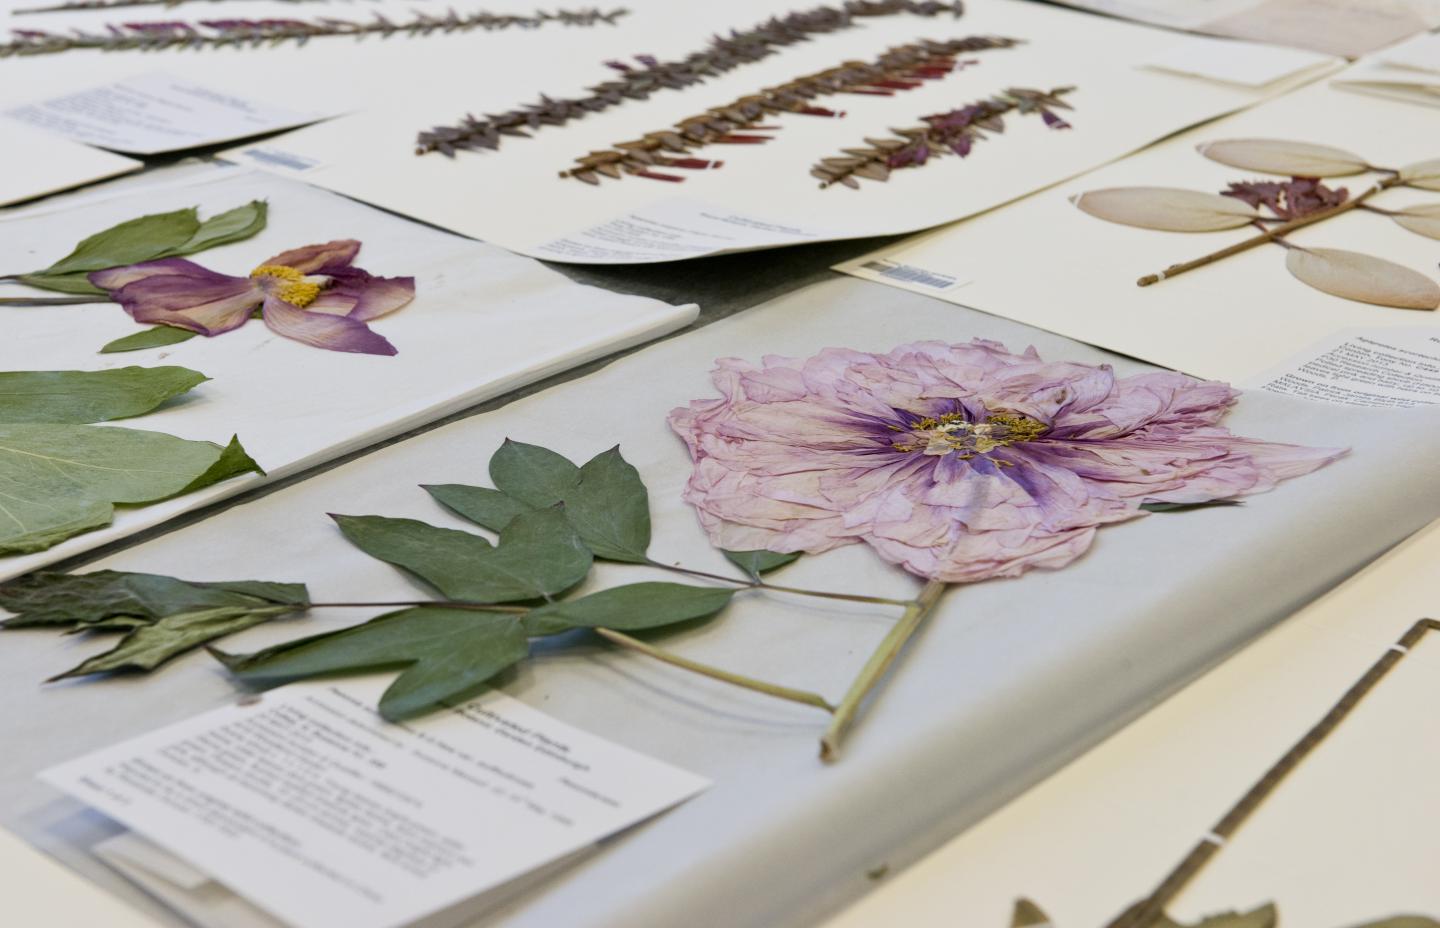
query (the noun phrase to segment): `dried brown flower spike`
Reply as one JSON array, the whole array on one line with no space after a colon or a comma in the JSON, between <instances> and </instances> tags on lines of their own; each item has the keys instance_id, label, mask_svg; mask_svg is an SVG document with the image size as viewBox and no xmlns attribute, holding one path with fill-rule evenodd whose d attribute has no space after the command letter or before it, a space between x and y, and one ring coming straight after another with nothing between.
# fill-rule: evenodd
<instances>
[{"instance_id":1,"label":"dried brown flower spike","mask_svg":"<svg viewBox=\"0 0 1440 928\"><path fill-rule=\"evenodd\" d=\"M956 70L974 62L956 60L955 55L1016 46L1021 41L1002 37L977 36L943 41L924 40L888 50L872 62L850 62L767 89L677 122L673 128L649 133L639 139L617 143L614 149L592 152L576 160L579 165L559 174L597 185L602 176L618 179L626 174L678 183L683 177L654 170L658 167L689 169L703 169L720 166L721 162L680 156L711 144L759 144L769 140L770 136L745 134L778 128L761 125L765 117L787 113L839 118L845 113L814 105L817 98L839 94L892 95L922 86L925 81L942 79Z\"/></svg>"},{"instance_id":2,"label":"dried brown flower spike","mask_svg":"<svg viewBox=\"0 0 1440 928\"><path fill-rule=\"evenodd\" d=\"M678 90L773 55L781 48L824 34L852 27L857 19L905 14L932 17L948 12L958 17L963 11L963 3L932 0L848 0L839 7L824 6L771 19L751 29L713 38L708 47L677 61L662 62L648 55L635 58L643 67L636 68L617 62L608 62L621 76L588 88L589 94L565 100L542 95L538 102L481 118L469 114L456 125L436 127L418 134L416 154L438 152L451 157L458 150L478 151L498 148L503 136L527 137L529 132L546 125L558 126L592 112L602 111L630 99L646 100L654 91Z\"/></svg>"},{"instance_id":3,"label":"dried brown flower spike","mask_svg":"<svg viewBox=\"0 0 1440 928\"><path fill-rule=\"evenodd\" d=\"M1072 109L1060 98L1075 88L1063 87L1046 92L1021 88L1010 88L994 96L952 111L923 118L925 125L893 131L896 138L866 139L864 147L845 149L844 156L825 158L811 169L811 174L820 180L822 188L840 184L859 190L858 178L885 182L893 169L922 166L932 159L953 153L963 158L969 155L974 143L987 137L986 133L1003 132L1003 116L1012 112L1020 115L1039 114L1048 126L1055 129L1069 128L1069 124L1051 109Z\"/></svg>"}]
</instances>

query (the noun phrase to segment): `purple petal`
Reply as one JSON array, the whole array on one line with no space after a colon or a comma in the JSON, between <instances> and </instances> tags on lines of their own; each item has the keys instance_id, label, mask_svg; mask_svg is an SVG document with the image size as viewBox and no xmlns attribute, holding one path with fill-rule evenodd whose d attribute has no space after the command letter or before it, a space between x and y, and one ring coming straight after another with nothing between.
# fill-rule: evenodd
<instances>
[{"instance_id":1,"label":"purple petal","mask_svg":"<svg viewBox=\"0 0 1440 928\"><path fill-rule=\"evenodd\" d=\"M367 321L401 308L413 300L415 290L414 277L387 278L374 276L358 268L345 268L331 273L334 282L313 302L306 308L311 311L337 315L345 315L358 321Z\"/></svg>"},{"instance_id":2,"label":"purple petal","mask_svg":"<svg viewBox=\"0 0 1440 928\"><path fill-rule=\"evenodd\" d=\"M263 297L254 281L211 272L191 262L175 259L161 261L98 272L89 276L99 286L105 286L103 282L129 281L110 291L110 296L138 322L171 325L211 337L242 326Z\"/></svg>"},{"instance_id":3,"label":"purple petal","mask_svg":"<svg viewBox=\"0 0 1440 928\"><path fill-rule=\"evenodd\" d=\"M316 273L328 268L336 269L349 266L362 246L358 240L346 239L315 245L311 245L283 252L267 260L264 264L290 267L304 274Z\"/></svg>"},{"instance_id":4,"label":"purple petal","mask_svg":"<svg viewBox=\"0 0 1440 928\"><path fill-rule=\"evenodd\" d=\"M363 322L343 316L319 312L309 312L273 297L267 297L264 303L263 320L277 334L317 347L330 350L381 355L394 355L398 352L385 338L370 330Z\"/></svg>"}]
</instances>

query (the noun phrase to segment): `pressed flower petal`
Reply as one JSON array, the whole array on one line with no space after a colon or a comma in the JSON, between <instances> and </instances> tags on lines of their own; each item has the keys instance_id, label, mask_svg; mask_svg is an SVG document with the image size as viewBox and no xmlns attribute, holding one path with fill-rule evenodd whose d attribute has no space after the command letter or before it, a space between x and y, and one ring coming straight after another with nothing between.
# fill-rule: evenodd
<instances>
[{"instance_id":1,"label":"pressed flower petal","mask_svg":"<svg viewBox=\"0 0 1440 928\"><path fill-rule=\"evenodd\" d=\"M358 321L367 321L397 310L413 300L415 292L414 277L387 278L374 276L358 268L348 267L331 272L332 282L315 302L305 308L314 311L346 315Z\"/></svg>"},{"instance_id":2,"label":"pressed flower petal","mask_svg":"<svg viewBox=\"0 0 1440 928\"><path fill-rule=\"evenodd\" d=\"M90 282L96 286L108 290L115 290L136 281L156 276L180 276L197 280L233 279L228 276L216 273L188 260L180 258L169 258L97 271L87 275Z\"/></svg>"},{"instance_id":3,"label":"pressed flower petal","mask_svg":"<svg viewBox=\"0 0 1440 928\"><path fill-rule=\"evenodd\" d=\"M361 246L361 241L350 239L344 239L321 244L306 246L281 253L265 261L262 266L280 266L292 268L304 274L321 272L328 268L334 270L350 266Z\"/></svg>"},{"instance_id":4,"label":"pressed flower petal","mask_svg":"<svg viewBox=\"0 0 1440 928\"><path fill-rule=\"evenodd\" d=\"M398 351L384 337L372 331L362 322L342 316L309 312L274 297L266 297L262 314L265 324L278 334L313 346L330 350L381 355L394 355Z\"/></svg>"},{"instance_id":5,"label":"pressed flower petal","mask_svg":"<svg viewBox=\"0 0 1440 928\"><path fill-rule=\"evenodd\" d=\"M138 322L177 326L209 337L243 326L262 299L262 294L250 279L207 273L204 277L175 274L144 277L111 292L110 296Z\"/></svg>"}]
</instances>

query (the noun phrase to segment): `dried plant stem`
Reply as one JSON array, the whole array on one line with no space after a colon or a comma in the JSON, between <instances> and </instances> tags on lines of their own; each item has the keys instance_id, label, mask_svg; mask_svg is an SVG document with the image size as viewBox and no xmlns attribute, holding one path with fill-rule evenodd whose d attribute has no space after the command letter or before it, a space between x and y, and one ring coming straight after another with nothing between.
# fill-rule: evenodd
<instances>
[{"instance_id":1,"label":"dried plant stem","mask_svg":"<svg viewBox=\"0 0 1440 928\"><path fill-rule=\"evenodd\" d=\"M144 6L162 6L168 8L179 6L192 0L68 0L66 2L45 6L40 6L17 9L11 12L16 15L62 12L91 11ZM287 3L316 2L327 2L327 0L281 0ZM218 2L218 0L208 0L208 2Z\"/></svg>"},{"instance_id":2,"label":"dried plant stem","mask_svg":"<svg viewBox=\"0 0 1440 928\"><path fill-rule=\"evenodd\" d=\"M480 11L461 14L452 9L437 16L415 11L407 21L395 22L376 12L370 21L359 22L327 17L311 20L289 19L212 19L193 23L173 21L109 24L102 33L77 30L61 33L38 30L13 30L16 38L0 45L0 58L53 53L82 49L97 49L107 51L150 51L166 49L196 49L227 46L252 47L293 41L300 45L316 37L351 37L404 35L414 37L465 31L538 28L553 23L574 26L612 25L629 11L619 8L607 12L593 8L577 11L537 12L531 15L498 14Z\"/></svg>"},{"instance_id":3,"label":"dried plant stem","mask_svg":"<svg viewBox=\"0 0 1440 928\"><path fill-rule=\"evenodd\" d=\"M306 604L308 608L354 608L377 607L387 608L394 607L408 608L417 607L430 607L514 614L526 614L531 610L525 607L462 601L430 600L416 600L414 601L371 601L349 602L314 602Z\"/></svg>"},{"instance_id":4,"label":"dried plant stem","mask_svg":"<svg viewBox=\"0 0 1440 928\"><path fill-rule=\"evenodd\" d=\"M990 36L974 36L951 40L925 40L891 48L870 62L851 61L768 88L676 122L672 128L648 133L638 139L616 143L613 149L595 151L576 159L577 166L559 173L596 186L603 176L618 179L627 174L667 181L682 181L681 176L656 172L655 167L702 169L721 166L719 162L689 158L673 158L712 144L753 144L768 141L768 136L732 134L738 131L757 130L769 116L791 114L836 117L845 115L813 104L817 98L839 94L890 95L920 87L926 81L942 79L970 62L959 62L953 56L995 49L1007 49L1021 44L1020 40Z\"/></svg>"},{"instance_id":5,"label":"dried plant stem","mask_svg":"<svg viewBox=\"0 0 1440 928\"><path fill-rule=\"evenodd\" d=\"M770 696L823 709L829 712L835 712L835 707L818 694L770 683L730 672L688 659L656 647L618 631L602 627L593 629L600 636L617 645L646 655L661 661L701 675Z\"/></svg>"},{"instance_id":6,"label":"dried plant stem","mask_svg":"<svg viewBox=\"0 0 1440 928\"><path fill-rule=\"evenodd\" d=\"M763 581L751 579L739 579L647 559L646 565L689 576L734 584L745 588L835 600L839 600L870 604L906 607L913 605L912 601L866 595L814 590L771 584Z\"/></svg>"},{"instance_id":7,"label":"dried plant stem","mask_svg":"<svg viewBox=\"0 0 1440 928\"><path fill-rule=\"evenodd\" d=\"M821 758L828 763L838 760L842 741L854 722L863 702L884 677L907 643L928 616L948 586L944 581L930 580L924 586L913 603L908 606L904 614L881 642L852 684L835 711L830 724L821 739Z\"/></svg>"},{"instance_id":8,"label":"dried plant stem","mask_svg":"<svg viewBox=\"0 0 1440 928\"><path fill-rule=\"evenodd\" d=\"M1359 704L1404 657L1431 631L1440 632L1440 620L1422 619L1414 623L1395 645L1391 646L1316 724L1277 761L1216 824L1213 828L1163 880L1150 895L1109 924L1106 928L1150 928L1165 919L1165 908L1261 805L1283 782L1353 711Z\"/></svg>"},{"instance_id":9,"label":"dried plant stem","mask_svg":"<svg viewBox=\"0 0 1440 928\"><path fill-rule=\"evenodd\" d=\"M1191 270L1208 265L1261 245L1276 241L1291 232L1316 223L1324 221L1361 206L1367 200L1378 193L1393 187L1403 185L1404 181L1396 174L1381 180L1359 195L1334 207L1316 212L1261 231L1259 235L1196 259L1179 264L1172 265L1159 273L1146 275L1136 280L1137 286L1144 287L1172 278Z\"/></svg>"},{"instance_id":10,"label":"dried plant stem","mask_svg":"<svg viewBox=\"0 0 1440 928\"><path fill-rule=\"evenodd\" d=\"M32 306L85 304L111 302L110 297L103 295L95 296L45 297L14 297L0 298L0 306Z\"/></svg>"}]
</instances>

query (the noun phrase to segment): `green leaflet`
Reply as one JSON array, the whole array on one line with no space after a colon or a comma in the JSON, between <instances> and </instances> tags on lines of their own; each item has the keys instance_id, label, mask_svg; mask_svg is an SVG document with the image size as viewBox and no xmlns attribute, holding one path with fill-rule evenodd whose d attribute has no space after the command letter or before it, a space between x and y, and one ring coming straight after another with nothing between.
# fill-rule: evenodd
<instances>
[{"instance_id":1,"label":"green leaflet","mask_svg":"<svg viewBox=\"0 0 1440 928\"><path fill-rule=\"evenodd\" d=\"M310 600L304 584L257 581L191 582L156 574L102 570L77 575L43 571L0 585L0 607L15 615L0 624L9 628L49 626L91 626L120 616L137 618L149 622L169 615L222 607L306 606Z\"/></svg>"},{"instance_id":2,"label":"green leaflet","mask_svg":"<svg viewBox=\"0 0 1440 928\"><path fill-rule=\"evenodd\" d=\"M131 367L101 371L22 371L0 372L0 421L40 423L81 423L100 422L140 415L151 411L167 400L186 392L208 379L203 374L183 367L168 366L151 368Z\"/></svg>"},{"instance_id":3,"label":"green leaflet","mask_svg":"<svg viewBox=\"0 0 1440 928\"><path fill-rule=\"evenodd\" d=\"M101 294L105 292L89 282L87 276L90 272L169 257L183 256L253 236L266 226L268 206L262 201L252 202L201 221L195 207L165 213L147 215L112 226L81 241L72 252L49 267L19 276L19 282L38 288L82 295Z\"/></svg>"},{"instance_id":4,"label":"green leaflet","mask_svg":"<svg viewBox=\"0 0 1440 928\"><path fill-rule=\"evenodd\" d=\"M189 255L211 248L252 237L265 227L268 215L268 203L257 200L214 216L204 221L188 240L179 247L159 257L167 257Z\"/></svg>"},{"instance_id":5,"label":"green leaflet","mask_svg":"<svg viewBox=\"0 0 1440 928\"><path fill-rule=\"evenodd\" d=\"M753 579L758 581L761 575L794 562L801 556L801 552L789 553L777 553L764 550L732 551L722 549L723 555Z\"/></svg>"},{"instance_id":6,"label":"green leaflet","mask_svg":"<svg viewBox=\"0 0 1440 928\"><path fill-rule=\"evenodd\" d=\"M264 475L264 470L248 454L240 443L237 436L232 436L216 461L176 495L183 495L246 473L256 473Z\"/></svg>"},{"instance_id":7,"label":"green leaflet","mask_svg":"<svg viewBox=\"0 0 1440 928\"><path fill-rule=\"evenodd\" d=\"M224 606L169 615L149 623L136 623L113 649L85 660L70 670L52 677L50 681L107 672L126 671L148 672L176 656L221 637L244 630L297 609L290 606L273 606L254 608ZM114 629L115 625L106 623L105 628Z\"/></svg>"},{"instance_id":8,"label":"green leaflet","mask_svg":"<svg viewBox=\"0 0 1440 928\"><path fill-rule=\"evenodd\" d=\"M731 601L735 591L730 589L698 587L664 582L643 582L608 589L568 601L549 604L533 610L524 617L524 625L528 633L536 636L553 634L580 627L606 627L624 631L647 629L710 616L720 611Z\"/></svg>"},{"instance_id":9,"label":"green leaflet","mask_svg":"<svg viewBox=\"0 0 1440 928\"><path fill-rule=\"evenodd\" d=\"M370 555L414 573L453 599L482 603L499 603L544 598L571 588L588 574L593 557L558 509L547 509L526 513L514 519L501 531L498 545L492 547L484 538L464 532L440 528L413 520L382 517L333 515L347 539Z\"/></svg>"},{"instance_id":10,"label":"green leaflet","mask_svg":"<svg viewBox=\"0 0 1440 928\"><path fill-rule=\"evenodd\" d=\"M517 516L535 509L512 498L499 490L455 484L421 486L437 501L459 515L491 531L499 532Z\"/></svg>"},{"instance_id":11,"label":"green leaflet","mask_svg":"<svg viewBox=\"0 0 1440 928\"><path fill-rule=\"evenodd\" d=\"M1009 928L1054 928L1048 916L1034 903L1028 899L1022 898L1016 901Z\"/></svg>"},{"instance_id":12,"label":"green leaflet","mask_svg":"<svg viewBox=\"0 0 1440 928\"><path fill-rule=\"evenodd\" d=\"M563 456L544 448L506 439L490 460L489 471L492 480L500 491L516 500L533 508L546 508L560 502L579 482L581 470Z\"/></svg>"},{"instance_id":13,"label":"green leaflet","mask_svg":"<svg viewBox=\"0 0 1440 928\"><path fill-rule=\"evenodd\" d=\"M6 488L0 503L0 555L41 551L76 533L108 525L116 504L141 504L157 501L234 474L243 450L232 442L233 451L204 441L187 441L166 434L122 428L50 423L0 423L0 485Z\"/></svg>"},{"instance_id":14,"label":"green leaflet","mask_svg":"<svg viewBox=\"0 0 1440 928\"><path fill-rule=\"evenodd\" d=\"M98 353L115 353L161 347L179 343L196 337L198 333L189 330L167 325L159 325L112 341L103 346Z\"/></svg>"},{"instance_id":15,"label":"green leaflet","mask_svg":"<svg viewBox=\"0 0 1440 928\"><path fill-rule=\"evenodd\" d=\"M465 610L428 607L408 609L384 615L356 627L304 638L247 655L212 652L245 682L268 686L319 675L406 667L380 698L379 712L390 721L405 719L467 696L504 669L528 656L528 640L516 616Z\"/></svg>"},{"instance_id":16,"label":"green leaflet","mask_svg":"<svg viewBox=\"0 0 1440 928\"><path fill-rule=\"evenodd\" d=\"M499 531L519 514L561 503L564 514L595 557L630 563L646 563L651 527L647 490L636 469L625 460L616 447L600 453L580 468L552 450L507 440L490 460L490 474L498 490L454 484L424 487L440 504L487 529Z\"/></svg>"},{"instance_id":17,"label":"green leaflet","mask_svg":"<svg viewBox=\"0 0 1440 928\"><path fill-rule=\"evenodd\" d=\"M1180 512L1212 507L1239 506L1244 504L1242 500L1232 499L1217 499L1208 501L1189 503L1154 502L1143 503L1139 508L1143 511L1152 512Z\"/></svg>"},{"instance_id":18,"label":"green leaflet","mask_svg":"<svg viewBox=\"0 0 1440 928\"><path fill-rule=\"evenodd\" d=\"M119 224L83 239L71 253L38 273L45 275L59 275L94 271L147 261L168 254L177 253L199 230L201 225L195 207L167 213L146 215Z\"/></svg>"},{"instance_id":19,"label":"green leaflet","mask_svg":"<svg viewBox=\"0 0 1440 928\"><path fill-rule=\"evenodd\" d=\"M1352 928L1440 928L1440 920L1423 916L1409 915L1402 915L1388 918L1355 926Z\"/></svg>"}]
</instances>

